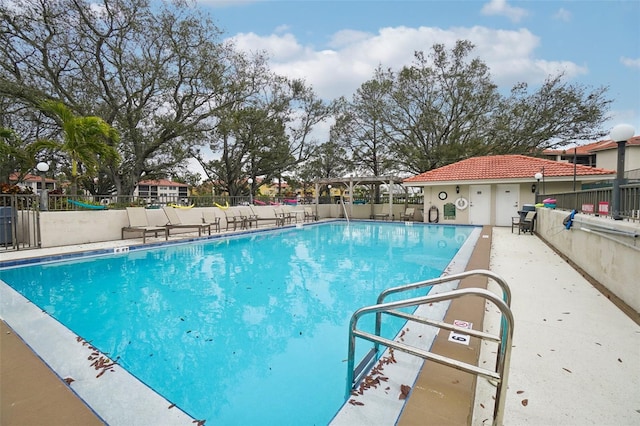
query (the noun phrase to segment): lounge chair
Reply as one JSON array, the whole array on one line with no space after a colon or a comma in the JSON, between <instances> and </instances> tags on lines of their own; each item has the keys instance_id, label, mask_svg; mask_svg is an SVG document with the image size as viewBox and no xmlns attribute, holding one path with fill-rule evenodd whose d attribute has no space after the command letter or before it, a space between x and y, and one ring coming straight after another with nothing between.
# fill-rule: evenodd
<instances>
[{"instance_id":1,"label":"lounge chair","mask_svg":"<svg viewBox=\"0 0 640 426\"><path fill-rule=\"evenodd\" d=\"M382 212L374 214L373 217L375 219L388 220L392 220L392 215L390 214L390 210L388 204L384 204L382 208Z\"/></svg>"},{"instance_id":2,"label":"lounge chair","mask_svg":"<svg viewBox=\"0 0 640 426\"><path fill-rule=\"evenodd\" d=\"M283 226L286 223L291 223L294 218L296 218L296 217L291 211L288 206L281 205L275 207L276 214L281 218L281 222Z\"/></svg>"},{"instance_id":3,"label":"lounge chair","mask_svg":"<svg viewBox=\"0 0 640 426\"><path fill-rule=\"evenodd\" d=\"M165 236L165 240L168 240L169 233L168 228L161 226L151 226L149 224L145 208L141 207L128 207L126 208L129 224L129 226L123 227L121 233L122 240L123 239L125 232L133 232L142 234L143 244L146 243L146 236L149 234L154 234L156 238L160 232L163 232Z\"/></svg>"},{"instance_id":4,"label":"lounge chair","mask_svg":"<svg viewBox=\"0 0 640 426\"><path fill-rule=\"evenodd\" d=\"M416 208L406 208L404 212L402 213L400 213L400 220L407 221L411 221L414 219L415 209Z\"/></svg>"},{"instance_id":5,"label":"lounge chair","mask_svg":"<svg viewBox=\"0 0 640 426\"><path fill-rule=\"evenodd\" d=\"M312 208L310 207L305 207L304 210L304 220L305 222L310 221L315 221L317 220L317 216L314 213Z\"/></svg>"},{"instance_id":6,"label":"lounge chair","mask_svg":"<svg viewBox=\"0 0 640 426\"><path fill-rule=\"evenodd\" d=\"M168 220L166 227L169 232L172 229L180 228L178 229L197 229L198 233L198 236L201 236L203 230L207 230L209 235L211 235L211 228L210 224L202 223L186 223L182 222L173 207L162 206L162 208L166 215Z\"/></svg>"},{"instance_id":7,"label":"lounge chair","mask_svg":"<svg viewBox=\"0 0 640 426\"><path fill-rule=\"evenodd\" d=\"M244 218L245 223L245 227L251 228L254 223L256 228L258 227L258 217L254 213L250 206L239 206L238 208L240 212L241 216L245 217Z\"/></svg>"},{"instance_id":8,"label":"lounge chair","mask_svg":"<svg viewBox=\"0 0 640 426\"><path fill-rule=\"evenodd\" d=\"M231 225L233 225L233 231L237 230L238 223L240 225L240 229L245 229L246 225L245 217L242 215L240 210L236 207L231 207L223 210L226 220L226 230L228 231Z\"/></svg>"},{"instance_id":9,"label":"lounge chair","mask_svg":"<svg viewBox=\"0 0 640 426\"><path fill-rule=\"evenodd\" d=\"M513 234L514 227L518 227L518 234L528 232L533 236L534 224L535 226L536 211L529 211L524 215L517 216L512 218L511 230Z\"/></svg>"},{"instance_id":10,"label":"lounge chair","mask_svg":"<svg viewBox=\"0 0 640 426\"><path fill-rule=\"evenodd\" d=\"M280 226L284 224L284 222L273 207L269 206L262 206L258 207L254 206L251 206L251 210L257 222L272 222L276 226Z\"/></svg>"},{"instance_id":11,"label":"lounge chair","mask_svg":"<svg viewBox=\"0 0 640 426\"><path fill-rule=\"evenodd\" d=\"M215 228L216 232L220 232L221 228L220 227L220 222L221 218L217 216L214 210L210 209L205 209L202 213L202 219L204 224L208 224L211 228L211 226Z\"/></svg>"}]
</instances>

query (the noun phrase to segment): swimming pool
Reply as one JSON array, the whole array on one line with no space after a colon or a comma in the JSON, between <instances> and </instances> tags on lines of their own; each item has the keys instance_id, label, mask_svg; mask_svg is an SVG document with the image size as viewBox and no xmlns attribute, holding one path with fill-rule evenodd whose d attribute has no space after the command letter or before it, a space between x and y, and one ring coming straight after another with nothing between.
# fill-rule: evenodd
<instances>
[{"instance_id":1,"label":"swimming pool","mask_svg":"<svg viewBox=\"0 0 640 426\"><path fill-rule=\"evenodd\" d=\"M222 239L133 251L127 254L36 265L0 270L1 279L91 344L106 354L194 418L222 424L326 424L344 401L344 391L347 325L352 312L363 305L373 304L378 293L384 288L440 276L473 228L465 227L359 222L337 222Z\"/></svg>"}]
</instances>

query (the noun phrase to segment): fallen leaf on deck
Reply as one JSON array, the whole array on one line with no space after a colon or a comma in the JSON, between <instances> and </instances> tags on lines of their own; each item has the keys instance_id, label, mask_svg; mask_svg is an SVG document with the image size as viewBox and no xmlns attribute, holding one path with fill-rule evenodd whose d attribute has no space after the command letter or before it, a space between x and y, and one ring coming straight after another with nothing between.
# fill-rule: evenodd
<instances>
[{"instance_id":1,"label":"fallen leaf on deck","mask_svg":"<svg viewBox=\"0 0 640 426\"><path fill-rule=\"evenodd\" d=\"M528 404L528 399L523 399L521 402L522 405L526 407Z\"/></svg>"},{"instance_id":2,"label":"fallen leaf on deck","mask_svg":"<svg viewBox=\"0 0 640 426\"><path fill-rule=\"evenodd\" d=\"M572 373L572 371L566 368L563 368L563 370L568 371L566 372Z\"/></svg>"},{"instance_id":3,"label":"fallen leaf on deck","mask_svg":"<svg viewBox=\"0 0 640 426\"><path fill-rule=\"evenodd\" d=\"M69 385L76 380L72 379L74 378L68 377L64 379L63 379L66 384Z\"/></svg>"},{"instance_id":4,"label":"fallen leaf on deck","mask_svg":"<svg viewBox=\"0 0 640 426\"><path fill-rule=\"evenodd\" d=\"M403 384L400 389L401 391L400 396L399 394L399 399L402 400L406 399L411 389L411 387Z\"/></svg>"}]
</instances>

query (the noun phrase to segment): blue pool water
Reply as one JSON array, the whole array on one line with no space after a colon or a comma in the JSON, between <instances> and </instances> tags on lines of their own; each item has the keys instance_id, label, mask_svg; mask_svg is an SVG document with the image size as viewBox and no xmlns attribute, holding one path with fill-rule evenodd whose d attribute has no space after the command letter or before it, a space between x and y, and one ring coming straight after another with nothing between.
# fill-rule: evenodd
<instances>
[{"instance_id":1,"label":"blue pool water","mask_svg":"<svg viewBox=\"0 0 640 426\"><path fill-rule=\"evenodd\" d=\"M194 418L207 420L207 424L319 425L328 423L344 401L348 325L351 314L362 306L374 304L378 293L385 288L432 278L440 275L474 228L417 224L411 227L399 223L337 222L171 246L107 256L25 266L0 270L0 279L111 358ZM361 328L374 328L365 322Z\"/></svg>"}]
</instances>

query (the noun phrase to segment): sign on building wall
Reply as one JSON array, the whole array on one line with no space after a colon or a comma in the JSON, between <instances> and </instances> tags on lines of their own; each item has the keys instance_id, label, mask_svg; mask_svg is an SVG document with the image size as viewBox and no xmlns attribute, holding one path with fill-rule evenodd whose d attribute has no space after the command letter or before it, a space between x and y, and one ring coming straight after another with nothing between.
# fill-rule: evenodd
<instances>
[{"instance_id":1,"label":"sign on building wall","mask_svg":"<svg viewBox=\"0 0 640 426\"><path fill-rule=\"evenodd\" d=\"M455 204L453 203L445 203L443 207L444 219L447 220L455 220L456 216L456 211Z\"/></svg>"}]
</instances>

